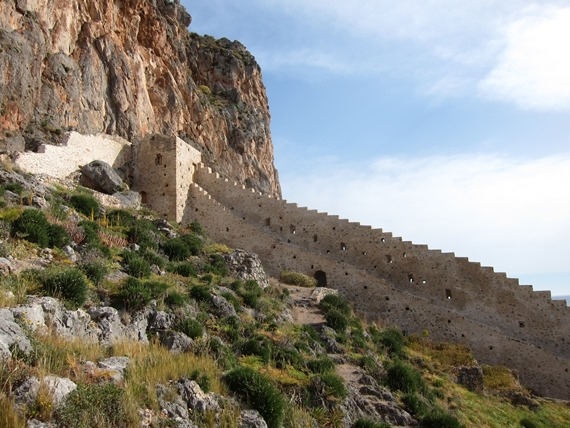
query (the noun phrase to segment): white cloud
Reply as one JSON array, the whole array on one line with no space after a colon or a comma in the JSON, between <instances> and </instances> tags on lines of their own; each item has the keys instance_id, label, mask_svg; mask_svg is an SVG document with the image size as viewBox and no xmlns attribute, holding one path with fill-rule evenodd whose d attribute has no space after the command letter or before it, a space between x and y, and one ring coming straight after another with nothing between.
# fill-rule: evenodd
<instances>
[{"instance_id":1,"label":"white cloud","mask_svg":"<svg viewBox=\"0 0 570 428\"><path fill-rule=\"evenodd\" d=\"M505 32L505 48L498 60L497 64L481 83L480 88L485 96L513 103L524 109L551 110L570 110L570 7L562 8L545 7L541 8L534 7L527 10L527 15L509 25Z\"/></svg>"},{"instance_id":2,"label":"white cloud","mask_svg":"<svg viewBox=\"0 0 570 428\"><path fill-rule=\"evenodd\" d=\"M568 186L570 182L570 155L531 160L515 161L492 155L460 155L410 159L396 158L381 158L364 165L343 165L339 160L315 165L304 174L297 171L294 176L282 175L281 179L286 198L314 208L384 229L409 240L456 253L508 273L557 272L568 271L567 244L570 240L570 202Z\"/></svg>"}]
</instances>

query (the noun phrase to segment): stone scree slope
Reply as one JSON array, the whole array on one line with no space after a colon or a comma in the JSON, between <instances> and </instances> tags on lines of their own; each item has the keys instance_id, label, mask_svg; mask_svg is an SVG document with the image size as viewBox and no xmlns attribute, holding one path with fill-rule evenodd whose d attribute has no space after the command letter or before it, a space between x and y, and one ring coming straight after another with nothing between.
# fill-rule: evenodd
<instances>
[{"instance_id":1,"label":"stone scree slope","mask_svg":"<svg viewBox=\"0 0 570 428\"><path fill-rule=\"evenodd\" d=\"M202 165L196 169L183 221L199 221L213 239L259 254L268 273L277 276L281 270L295 270L315 277L320 284L337 289L353 303L357 311L368 319L399 327L411 333L419 333L427 330L433 339L459 342L469 345L482 363L505 365L518 371L522 382L542 395L570 399L570 310L563 301L552 300L549 292L534 292L531 286L520 286L517 280L467 259L402 240L380 229L376 229L270 197L227 180Z\"/></svg>"}]
</instances>

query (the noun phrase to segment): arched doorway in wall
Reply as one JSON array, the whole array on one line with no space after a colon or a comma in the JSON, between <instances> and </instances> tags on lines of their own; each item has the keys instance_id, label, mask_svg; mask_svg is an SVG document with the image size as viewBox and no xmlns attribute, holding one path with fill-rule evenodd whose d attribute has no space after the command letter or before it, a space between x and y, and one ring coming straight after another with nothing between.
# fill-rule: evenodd
<instances>
[{"instance_id":1,"label":"arched doorway in wall","mask_svg":"<svg viewBox=\"0 0 570 428\"><path fill-rule=\"evenodd\" d=\"M316 279L317 283L317 287L327 287L327 279L325 271L319 270L315 272L314 277Z\"/></svg>"}]
</instances>

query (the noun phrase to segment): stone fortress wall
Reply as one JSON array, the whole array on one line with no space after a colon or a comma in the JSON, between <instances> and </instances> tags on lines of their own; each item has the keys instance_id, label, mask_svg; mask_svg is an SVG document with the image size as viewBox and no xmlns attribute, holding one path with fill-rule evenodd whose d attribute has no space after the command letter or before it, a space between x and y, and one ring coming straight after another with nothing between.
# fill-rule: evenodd
<instances>
[{"instance_id":1,"label":"stone fortress wall","mask_svg":"<svg viewBox=\"0 0 570 428\"><path fill-rule=\"evenodd\" d=\"M133 190L138 191L141 195L142 202L164 217L178 222L182 221L188 194L196 166L201 162L201 153L178 137L168 137L160 135L150 135L136 143L133 148L133 162L135 166L133 173Z\"/></svg>"},{"instance_id":2,"label":"stone fortress wall","mask_svg":"<svg viewBox=\"0 0 570 428\"><path fill-rule=\"evenodd\" d=\"M427 330L433 339L461 342L470 346L480 362L506 365L519 371L522 382L542 394L570 399L570 310L563 301L551 300L549 292L533 292L532 286L520 286L517 280L467 259L402 240L380 229L375 229L269 197L226 180L202 166L196 171L183 222L198 220L214 239L258 254L271 275L278 275L281 270L295 270L317 278L321 284L337 289L353 303L357 311L368 318L417 333Z\"/></svg>"},{"instance_id":3,"label":"stone fortress wall","mask_svg":"<svg viewBox=\"0 0 570 428\"><path fill-rule=\"evenodd\" d=\"M95 159L104 160L117 168L132 161L133 171L133 188L141 193L144 202L166 219L187 223L198 220L214 240L258 254L269 274L276 276L283 270L295 270L317 278L319 284L337 289L353 303L356 310L366 318L397 326L410 333L428 332L433 339L459 342L470 346L481 363L502 364L517 370L524 384L547 396L570 399L570 310L563 301L551 300L549 292L534 292L531 286L520 286L516 280L466 259L406 241L380 229L375 229L269 197L226 180L202 165L200 152L176 137L150 136L133 145L132 155L111 136L87 136L70 136L69 141L83 149L79 151L47 147L45 153L24 153L18 159L32 158L33 162L16 164L29 172L61 176L59 165L69 165L74 169Z\"/></svg>"}]
</instances>

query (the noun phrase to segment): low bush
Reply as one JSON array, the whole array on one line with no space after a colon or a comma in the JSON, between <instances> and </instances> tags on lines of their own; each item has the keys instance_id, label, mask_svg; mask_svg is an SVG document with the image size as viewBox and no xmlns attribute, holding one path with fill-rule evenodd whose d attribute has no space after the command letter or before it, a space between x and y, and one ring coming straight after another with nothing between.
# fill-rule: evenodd
<instances>
[{"instance_id":1,"label":"low bush","mask_svg":"<svg viewBox=\"0 0 570 428\"><path fill-rule=\"evenodd\" d=\"M260 357L263 362L267 363L271 360L272 352L272 343L266 338L262 336L257 336L243 342L238 346L239 352L243 355L254 355Z\"/></svg>"},{"instance_id":2,"label":"low bush","mask_svg":"<svg viewBox=\"0 0 570 428\"><path fill-rule=\"evenodd\" d=\"M124 266L127 273L132 276L136 278L145 278L150 276L151 272L151 267L148 261L144 259L138 254L135 252L127 250L122 253L123 261Z\"/></svg>"},{"instance_id":3,"label":"low bush","mask_svg":"<svg viewBox=\"0 0 570 428\"><path fill-rule=\"evenodd\" d=\"M96 260L84 263L80 265L80 268L84 273L96 286L100 284L103 279L108 272L108 268L104 262L100 260Z\"/></svg>"},{"instance_id":4,"label":"low bush","mask_svg":"<svg viewBox=\"0 0 570 428\"><path fill-rule=\"evenodd\" d=\"M312 379L310 388L312 391L315 397L322 396L328 400L331 401L344 398L348 395L348 391L345 386L342 378L334 372L328 372L321 375L316 376Z\"/></svg>"},{"instance_id":5,"label":"low bush","mask_svg":"<svg viewBox=\"0 0 570 428\"><path fill-rule=\"evenodd\" d=\"M326 312L325 315L326 322L329 327L340 333L344 332L348 326L349 322L349 318L344 313L339 310L335 308L332 308Z\"/></svg>"},{"instance_id":6,"label":"low bush","mask_svg":"<svg viewBox=\"0 0 570 428\"><path fill-rule=\"evenodd\" d=\"M316 279L301 273L296 272L292 271L282 271L279 276L280 281L286 284L312 288L312 287L316 287L317 283Z\"/></svg>"},{"instance_id":7,"label":"low bush","mask_svg":"<svg viewBox=\"0 0 570 428\"><path fill-rule=\"evenodd\" d=\"M47 231L49 242L49 246L53 248L62 248L71 244L71 238L69 234L64 227L56 224L49 224Z\"/></svg>"},{"instance_id":8,"label":"low bush","mask_svg":"<svg viewBox=\"0 0 570 428\"><path fill-rule=\"evenodd\" d=\"M413 367L399 360L398 360L389 366L386 372L385 384L391 389L401 391L405 393L424 392L427 388L425 383L419 372Z\"/></svg>"},{"instance_id":9,"label":"low bush","mask_svg":"<svg viewBox=\"0 0 570 428\"><path fill-rule=\"evenodd\" d=\"M127 237L130 243L136 244L140 246L142 251L148 248L155 250L158 249L161 241L160 235L155 225L149 220L144 219L140 220L137 220L129 229L127 233Z\"/></svg>"},{"instance_id":10,"label":"low bush","mask_svg":"<svg viewBox=\"0 0 570 428\"><path fill-rule=\"evenodd\" d=\"M79 224L83 230L85 237L83 243L90 244L99 244L100 242L98 233L100 229L99 225L95 221L83 220Z\"/></svg>"},{"instance_id":11,"label":"low bush","mask_svg":"<svg viewBox=\"0 0 570 428\"><path fill-rule=\"evenodd\" d=\"M260 413L266 422L269 428L276 428L281 427L284 417L284 413L286 405L286 401L283 395L272 382L271 380L250 367L239 367L234 369L224 376L224 380L230 391L234 392Z\"/></svg>"},{"instance_id":12,"label":"low bush","mask_svg":"<svg viewBox=\"0 0 570 428\"><path fill-rule=\"evenodd\" d=\"M211 302L211 299L210 288L206 286L196 285L192 287L191 288L189 292L189 293L192 298L198 301L207 303Z\"/></svg>"},{"instance_id":13,"label":"low bush","mask_svg":"<svg viewBox=\"0 0 570 428\"><path fill-rule=\"evenodd\" d=\"M215 253L222 254L228 254L232 253L232 249L226 245L224 244L215 243L207 245L203 248L203 252L208 255L217 254Z\"/></svg>"},{"instance_id":14,"label":"low bush","mask_svg":"<svg viewBox=\"0 0 570 428\"><path fill-rule=\"evenodd\" d=\"M88 289L86 278L81 271L73 267L66 268L56 268L48 270L41 274L40 280L43 290L49 295L63 300L77 307L81 306L86 301Z\"/></svg>"},{"instance_id":15,"label":"low bush","mask_svg":"<svg viewBox=\"0 0 570 428\"><path fill-rule=\"evenodd\" d=\"M166 295L164 299L164 303L169 307L175 308L176 307L180 307L184 305L187 301L187 297L183 294L176 291L172 291Z\"/></svg>"},{"instance_id":16,"label":"low bush","mask_svg":"<svg viewBox=\"0 0 570 428\"><path fill-rule=\"evenodd\" d=\"M188 317L178 323L175 329L185 334L192 339L195 339L203 335L203 328L201 323L195 319Z\"/></svg>"},{"instance_id":17,"label":"low bush","mask_svg":"<svg viewBox=\"0 0 570 428\"><path fill-rule=\"evenodd\" d=\"M171 261L181 261L185 260L192 255L192 251L188 245L183 239L179 238L174 238L164 243L162 249Z\"/></svg>"},{"instance_id":18,"label":"low bush","mask_svg":"<svg viewBox=\"0 0 570 428\"><path fill-rule=\"evenodd\" d=\"M75 390L68 395L63 406L57 409L55 413L55 418L58 423L58 426L80 428L94 428L123 427L127 426L126 422L127 416L124 406L124 390L112 383L94 384L84 385L80 384Z\"/></svg>"},{"instance_id":19,"label":"low bush","mask_svg":"<svg viewBox=\"0 0 570 428\"><path fill-rule=\"evenodd\" d=\"M307 366L309 370L313 373L318 374L322 374L333 371L335 368L335 364L333 360L326 356L324 356L317 359L307 361Z\"/></svg>"},{"instance_id":20,"label":"low bush","mask_svg":"<svg viewBox=\"0 0 570 428\"><path fill-rule=\"evenodd\" d=\"M347 316L351 315L351 309L349 305L344 298L338 295L334 294L327 294L321 301L319 305L322 310L326 313L331 309L335 309L339 311L343 314Z\"/></svg>"},{"instance_id":21,"label":"low bush","mask_svg":"<svg viewBox=\"0 0 570 428\"><path fill-rule=\"evenodd\" d=\"M12 235L23 238L31 242L36 243L41 247L49 247L49 237L48 233L49 223L43 212L35 209L25 209L22 213L12 224Z\"/></svg>"},{"instance_id":22,"label":"low bush","mask_svg":"<svg viewBox=\"0 0 570 428\"><path fill-rule=\"evenodd\" d=\"M151 265L155 265L162 269L166 266L167 262L165 257L149 247L145 247L147 248L143 248L138 252L141 257L145 260Z\"/></svg>"},{"instance_id":23,"label":"low bush","mask_svg":"<svg viewBox=\"0 0 570 428\"><path fill-rule=\"evenodd\" d=\"M402 401L407 411L418 419L428 414L430 410L430 406L422 396L414 392L410 393L407 393L402 396Z\"/></svg>"},{"instance_id":24,"label":"low bush","mask_svg":"<svg viewBox=\"0 0 570 428\"><path fill-rule=\"evenodd\" d=\"M226 262L223 256L219 254L214 254L209 257L209 262L204 267L204 272L208 273L212 273L216 275L223 276L221 277L228 275L228 270Z\"/></svg>"},{"instance_id":25,"label":"low bush","mask_svg":"<svg viewBox=\"0 0 570 428\"><path fill-rule=\"evenodd\" d=\"M190 225L190 230L191 228L192 232L198 235L203 236L205 232L202 226L199 222L194 220L195 221L192 221Z\"/></svg>"},{"instance_id":26,"label":"low bush","mask_svg":"<svg viewBox=\"0 0 570 428\"><path fill-rule=\"evenodd\" d=\"M462 426L459 422L456 417L452 415L441 410L436 410L431 412L427 415L421 418L421 423L422 427L429 428L462 428Z\"/></svg>"},{"instance_id":27,"label":"low bush","mask_svg":"<svg viewBox=\"0 0 570 428\"><path fill-rule=\"evenodd\" d=\"M192 381L193 380L199 385L203 392L207 393L210 391L211 385L211 381L207 374L200 371L200 370L196 369L194 370L193 370L189 377Z\"/></svg>"},{"instance_id":28,"label":"low bush","mask_svg":"<svg viewBox=\"0 0 570 428\"><path fill-rule=\"evenodd\" d=\"M168 284L158 281L143 281L129 276L118 291L112 297L112 302L113 306L130 311L135 311L141 309L150 303L151 300L159 298L164 293L168 287Z\"/></svg>"},{"instance_id":29,"label":"low bush","mask_svg":"<svg viewBox=\"0 0 570 428\"><path fill-rule=\"evenodd\" d=\"M539 428L539 425L533 421L527 418L524 418L520 420L520 426L523 428Z\"/></svg>"},{"instance_id":30,"label":"low bush","mask_svg":"<svg viewBox=\"0 0 570 428\"><path fill-rule=\"evenodd\" d=\"M18 195L22 195L23 194L25 189L24 188L20 183L13 182L11 183L4 183L0 185L0 196L4 195L5 191L9 191Z\"/></svg>"},{"instance_id":31,"label":"low bush","mask_svg":"<svg viewBox=\"0 0 570 428\"><path fill-rule=\"evenodd\" d=\"M381 332L375 331L372 335L373 339L375 343L383 348L387 351L388 355L392 356L401 357L404 352L404 347L405 343L403 333L399 330L390 328L385 330Z\"/></svg>"},{"instance_id":32,"label":"low bush","mask_svg":"<svg viewBox=\"0 0 570 428\"><path fill-rule=\"evenodd\" d=\"M383 422L377 422L366 419L359 419L354 423L353 428L388 428L391 426L390 425Z\"/></svg>"},{"instance_id":33,"label":"low bush","mask_svg":"<svg viewBox=\"0 0 570 428\"><path fill-rule=\"evenodd\" d=\"M244 282L238 282L236 288L237 292L243 300L244 304L254 309L258 309L260 297L263 295L263 290L255 280L248 280Z\"/></svg>"},{"instance_id":34,"label":"low bush","mask_svg":"<svg viewBox=\"0 0 570 428\"><path fill-rule=\"evenodd\" d=\"M88 217L93 218L99 217L100 206L98 202L92 195L85 193L80 193L70 196L70 203L75 210L80 213Z\"/></svg>"},{"instance_id":35,"label":"low bush","mask_svg":"<svg viewBox=\"0 0 570 428\"><path fill-rule=\"evenodd\" d=\"M170 262L166 267L166 271L174 273L180 275L184 277L197 277L197 270L192 262Z\"/></svg>"}]
</instances>

